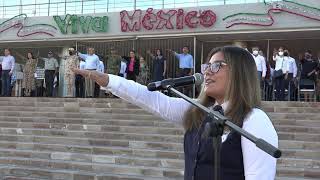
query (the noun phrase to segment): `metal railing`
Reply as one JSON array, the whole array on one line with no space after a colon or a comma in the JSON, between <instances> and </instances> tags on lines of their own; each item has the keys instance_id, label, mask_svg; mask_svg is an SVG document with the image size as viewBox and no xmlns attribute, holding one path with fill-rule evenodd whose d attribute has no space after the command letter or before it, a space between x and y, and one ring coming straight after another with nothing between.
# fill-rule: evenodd
<instances>
[{"instance_id":1,"label":"metal railing","mask_svg":"<svg viewBox=\"0 0 320 180\"><path fill-rule=\"evenodd\" d=\"M188 1L182 0L40 0L34 0L32 4L30 1L24 1L20 0L14 1L0 0L0 18L9 18L22 13L26 14L29 16L51 16L55 15L76 14L90 14L110 12L118 12L122 10L146 9L151 7L157 9L189 7L209 6L216 5L236 4L249 3L263 2L263 0L186 0Z\"/></svg>"}]
</instances>

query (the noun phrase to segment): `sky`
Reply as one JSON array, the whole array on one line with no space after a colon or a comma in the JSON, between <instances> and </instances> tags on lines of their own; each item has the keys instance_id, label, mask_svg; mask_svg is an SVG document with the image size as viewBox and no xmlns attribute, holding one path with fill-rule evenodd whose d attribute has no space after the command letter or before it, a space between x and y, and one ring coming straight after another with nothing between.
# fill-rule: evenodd
<instances>
[{"instance_id":1,"label":"sky","mask_svg":"<svg viewBox=\"0 0 320 180\"><path fill-rule=\"evenodd\" d=\"M48 4L49 0L0 0L0 18L8 18L12 17L21 13L25 13L29 16L33 16L62 15L66 13L73 14L85 14L111 12L115 12L123 10L132 10L134 6L134 0L71 0L67 0L67 5L64 4L65 0L50 0L50 7ZM136 9L146 9L152 7L156 9L186 7L205 6L227 4L250 3L259 2L263 2L263 0L136 0ZM20 7L20 3L22 3L22 10ZM7 7L12 6L14 7Z\"/></svg>"}]
</instances>

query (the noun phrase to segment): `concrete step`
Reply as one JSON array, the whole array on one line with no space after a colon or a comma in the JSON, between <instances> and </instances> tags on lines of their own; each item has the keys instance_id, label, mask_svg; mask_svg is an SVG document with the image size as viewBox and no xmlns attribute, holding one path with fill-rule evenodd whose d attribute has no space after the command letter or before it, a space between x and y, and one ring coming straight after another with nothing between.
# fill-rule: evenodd
<instances>
[{"instance_id":1,"label":"concrete step","mask_svg":"<svg viewBox=\"0 0 320 180\"><path fill-rule=\"evenodd\" d=\"M300 101L302 102L294 101L263 101L262 104L262 108L269 107L285 107L283 108L290 107L307 107L320 108L320 106L318 102L306 102Z\"/></svg>"},{"instance_id":2,"label":"concrete step","mask_svg":"<svg viewBox=\"0 0 320 180\"><path fill-rule=\"evenodd\" d=\"M137 166L117 165L99 164L72 162L67 163L63 161L58 160L44 161L40 159L18 158L0 158L0 163L5 165L26 166L30 168L39 167L43 168L66 169L69 171L81 171L98 173L109 173L138 176L144 176L144 179L149 179L148 177L160 178L164 177L171 178L183 178L183 170L179 169L174 169L154 168L150 168L143 166ZM278 166L277 173L278 177L283 176L287 178L291 177L306 178L319 178L320 173L318 169L312 169L303 167L301 168L297 168Z\"/></svg>"},{"instance_id":3,"label":"concrete step","mask_svg":"<svg viewBox=\"0 0 320 180\"><path fill-rule=\"evenodd\" d=\"M50 144L43 142L38 143L36 142L20 142L4 141L0 141L0 148L5 149L19 150L40 151L64 152L75 153L81 153L97 155L124 156L132 156L146 158L153 158L176 159L184 159L184 155L183 151L179 151L173 150L174 151L166 150L161 150L136 147L130 147L108 146L96 146L92 145L88 146L82 145L60 144Z\"/></svg>"},{"instance_id":4,"label":"concrete step","mask_svg":"<svg viewBox=\"0 0 320 180\"><path fill-rule=\"evenodd\" d=\"M284 112L289 113L316 113L320 111L320 107L282 107L275 106L271 107L263 107L261 108L269 114L270 113L280 113Z\"/></svg>"},{"instance_id":5,"label":"concrete step","mask_svg":"<svg viewBox=\"0 0 320 180\"><path fill-rule=\"evenodd\" d=\"M6 176L10 178L13 177L13 179L3 179L6 180L49 180L47 179L54 180L62 180L60 179L67 180L173 180L173 179L178 180L184 179L176 177L172 179L171 178L155 178L143 176L134 176L122 175L102 173L97 174L88 172L79 171L75 171L59 169L54 169L42 168L40 169L36 168L32 168L24 166L7 166L5 167L0 167L0 172L4 175L11 174L11 176ZM312 178L302 177L304 176L296 177L298 176L292 177L286 177L282 175L275 180L315 180L319 179L318 177ZM279 170L278 173L286 173L282 170ZM292 169L293 172L296 169Z\"/></svg>"},{"instance_id":6,"label":"concrete step","mask_svg":"<svg viewBox=\"0 0 320 180\"><path fill-rule=\"evenodd\" d=\"M6 119L2 119L0 122L0 127L25 128L34 128L57 129L84 130L98 130L103 131L116 130L121 131L121 128L126 130L126 132L130 132L130 128L136 129L137 128L141 128L141 130L148 128L151 128L150 131L161 131L161 133L168 134L167 130L172 132L169 134L183 134L184 132L182 126L177 125L173 125L172 123L167 121L153 120L152 119L146 120L133 119L129 120L125 119L91 119L69 118L39 118L38 120L31 117L29 118L9 117ZM311 123L303 121L293 121L285 122L288 120L281 120L283 121L278 121L274 124L278 132L295 132L316 133L320 133L320 121L313 121L319 123L318 127L316 123ZM65 123L61 123L62 120Z\"/></svg>"},{"instance_id":7,"label":"concrete step","mask_svg":"<svg viewBox=\"0 0 320 180\"><path fill-rule=\"evenodd\" d=\"M92 119L86 118L88 119L72 118L50 118L44 117L34 118L30 117L26 118L16 117L12 117L2 118L2 120L0 116L1 121L0 122L3 127L43 127L62 128L69 127L73 127L77 129L77 127L85 129L90 129L91 127L95 129L98 126L129 126L148 127L152 126L155 127L159 127L172 128L183 129L179 125L175 125L170 122L161 120L149 120L129 119L131 120L125 119Z\"/></svg>"},{"instance_id":8,"label":"concrete step","mask_svg":"<svg viewBox=\"0 0 320 180\"><path fill-rule=\"evenodd\" d=\"M173 130L174 134L163 134L161 130L157 129L153 132L152 129L148 130L148 133L144 132L143 129L141 131L125 132L119 132L119 130L116 126L114 130L106 131L90 131L62 129L53 129L31 128L23 128L25 129L17 128L8 128L2 127L0 130L0 135L25 135L29 136L50 137L48 136L55 137L82 138L90 139L121 140L149 141L150 142L164 142L183 143L183 135L181 131ZM312 141L316 142L320 142L320 134L313 133L285 132L278 132L279 139L282 140Z\"/></svg>"},{"instance_id":9,"label":"concrete step","mask_svg":"<svg viewBox=\"0 0 320 180\"><path fill-rule=\"evenodd\" d=\"M289 157L294 158L307 159L320 160L320 149L312 150L296 149L283 149L282 147L282 157ZM280 143L281 145L281 140Z\"/></svg>"},{"instance_id":10,"label":"concrete step","mask_svg":"<svg viewBox=\"0 0 320 180\"><path fill-rule=\"evenodd\" d=\"M99 155L83 153L58 152L48 151L42 151L22 150L0 149L0 158L26 158L44 160L50 161L51 160L60 160L66 163L78 163L76 162L82 163L103 164L118 165L139 166L156 167L160 168L164 168L183 169L184 167L184 159L170 159L147 157L139 157L124 155L118 155L120 156L112 155Z\"/></svg>"},{"instance_id":11,"label":"concrete step","mask_svg":"<svg viewBox=\"0 0 320 180\"><path fill-rule=\"evenodd\" d=\"M310 141L306 141L290 140L285 140L283 139L278 142L280 142L279 145L280 149L295 149L312 150L319 150L320 148L320 142L318 141L314 142Z\"/></svg>"},{"instance_id":12,"label":"concrete step","mask_svg":"<svg viewBox=\"0 0 320 180\"><path fill-rule=\"evenodd\" d=\"M67 130L61 129L63 130L53 129L33 129L1 128L0 131L0 135L20 135L27 136L50 137L60 137L77 138L90 139L121 140L145 141L152 142L162 142L183 143L183 135L160 134L154 134L156 133L146 135L144 132L136 132L132 133L124 132L124 133L116 131L107 132L79 131Z\"/></svg>"},{"instance_id":13,"label":"concrete step","mask_svg":"<svg viewBox=\"0 0 320 180\"><path fill-rule=\"evenodd\" d=\"M80 124L70 124L56 123L58 124L52 123L32 123L26 122L28 123L22 122L17 123L13 122L1 122L0 120L0 127L5 128L26 130L33 129L59 130L65 131L70 130L70 131L97 132L107 132L130 133L138 133L136 132L147 134L157 134L174 135L178 135L183 136L185 131L181 128L169 127L160 127L154 126L152 122L150 126L127 126L131 124L125 125L102 125Z\"/></svg>"},{"instance_id":14,"label":"concrete step","mask_svg":"<svg viewBox=\"0 0 320 180\"><path fill-rule=\"evenodd\" d=\"M293 158L282 158L278 159L277 164L278 166L283 167L306 168L319 170L320 168L320 160L310 159L303 159L295 158L291 157Z\"/></svg>"},{"instance_id":15,"label":"concrete step","mask_svg":"<svg viewBox=\"0 0 320 180\"><path fill-rule=\"evenodd\" d=\"M319 178L314 179L314 178L297 177L276 177L275 180L315 180Z\"/></svg>"},{"instance_id":16,"label":"concrete step","mask_svg":"<svg viewBox=\"0 0 320 180\"><path fill-rule=\"evenodd\" d=\"M293 178L302 178L314 180L318 180L320 177L320 173L319 169L300 168L287 167L277 167L277 177L282 178L280 177Z\"/></svg>"},{"instance_id":17,"label":"concrete step","mask_svg":"<svg viewBox=\"0 0 320 180\"><path fill-rule=\"evenodd\" d=\"M53 111L58 112L64 111L71 107L79 109L83 112L89 111L95 111L96 108L98 112L104 109L110 109L110 108L123 110L124 113L127 110L132 110L143 111L142 109L134 105L125 102L119 101L109 101L97 103L95 102L92 103L84 101L85 102L48 102L26 101L28 102L22 101L0 101L0 111L35 111L39 110L40 111L49 112ZM320 106L319 108L311 107L283 107L273 106L271 107L263 107L263 110L267 112L268 114L273 113L284 113L282 112L291 113L316 113L320 111Z\"/></svg>"},{"instance_id":18,"label":"concrete step","mask_svg":"<svg viewBox=\"0 0 320 180\"><path fill-rule=\"evenodd\" d=\"M304 120L315 120L319 121L320 119L320 114L318 113L292 113L283 112L279 113L268 113L269 117L272 119L284 119L299 120L297 119Z\"/></svg>"},{"instance_id":19,"label":"concrete step","mask_svg":"<svg viewBox=\"0 0 320 180\"><path fill-rule=\"evenodd\" d=\"M320 126L318 127L312 126L314 127L306 127L294 125L275 125L275 127L278 133L279 132L290 132L303 133L320 134Z\"/></svg>"},{"instance_id":20,"label":"concrete step","mask_svg":"<svg viewBox=\"0 0 320 180\"><path fill-rule=\"evenodd\" d=\"M0 164L5 165L25 166L30 167L44 168L65 169L73 171L82 171L96 173L110 173L114 174L140 176L159 178L165 177L172 178L176 177L181 178L183 177L183 170L175 168L162 168L142 166L133 166L112 164L96 163L72 162L67 162L60 160L45 160L33 158L11 158L3 157L5 158L0 157Z\"/></svg>"},{"instance_id":21,"label":"concrete step","mask_svg":"<svg viewBox=\"0 0 320 180\"><path fill-rule=\"evenodd\" d=\"M38 169L40 168L32 168L25 166L7 166L0 168L0 172L3 172L0 174L6 175L10 174L9 176L13 177L18 179L9 179L12 180L25 180L24 177L27 180L35 180L33 179L40 180L95 180L146 180L144 179L153 180L181 180L184 178L177 178L179 177L171 178L165 177L159 178L155 178L143 176L123 175L106 173L93 173L81 171L75 171L62 169L44 168Z\"/></svg>"},{"instance_id":22,"label":"concrete step","mask_svg":"<svg viewBox=\"0 0 320 180\"><path fill-rule=\"evenodd\" d=\"M59 107L40 107L24 106L18 107L20 106L0 106L0 112L39 112L62 113L60 112L66 113L70 112L93 113L101 113L130 114L151 114L141 109L135 108L109 108L101 107L103 108L93 107L78 107L76 105L71 108L72 107L63 107L65 106Z\"/></svg>"},{"instance_id":23,"label":"concrete step","mask_svg":"<svg viewBox=\"0 0 320 180\"><path fill-rule=\"evenodd\" d=\"M183 179L183 128L147 113L136 106L119 99L111 99L105 98L93 99L59 98L6 98L0 98L0 179L44 179L111 180L138 180ZM283 152L282 158L278 160L277 180L311 180L320 179L320 103L282 102L263 102L262 106L271 118L279 134L279 145Z\"/></svg>"},{"instance_id":24,"label":"concrete step","mask_svg":"<svg viewBox=\"0 0 320 180\"><path fill-rule=\"evenodd\" d=\"M320 127L320 121L318 120L300 120L284 119L272 119L272 121L275 126L282 125L288 125L304 127Z\"/></svg>"},{"instance_id":25,"label":"concrete step","mask_svg":"<svg viewBox=\"0 0 320 180\"><path fill-rule=\"evenodd\" d=\"M1 96L0 102L0 106L16 106L18 107L22 106L43 107L62 107L66 104L72 103L77 104L81 107L87 107L108 108L112 107L116 108L137 108L137 106L129 103L125 101L118 99L107 98L95 99L88 98L82 99L83 98L78 99L76 98L72 99L64 98L20 98L10 97L10 99L8 99L4 100Z\"/></svg>"},{"instance_id":26,"label":"concrete step","mask_svg":"<svg viewBox=\"0 0 320 180\"><path fill-rule=\"evenodd\" d=\"M91 137L92 133L96 134L100 133L100 137L105 137L104 135L108 136L108 133L114 133L114 135L122 135L125 137L127 134L136 133L142 134L142 136L149 135L174 135L183 136L184 132L181 128L174 128L147 126L130 126L108 125L81 125L68 124L34 123L18 123L0 122L0 127L2 127L0 131L4 133L25 134L33 135L37 134L44 135L52 135L57 134L63 136L63 134L66 136L72 136L72 134L76 134L76 136L86 136ZM319 137L320 131L320 127L307 127L293 126L289 126L278 125L276 128L279 134L281 139L295 138L297 133L302 133L297 135L300 139L296 139L301 141L301 137L308 138L312 137L312 139ZM157 141L158 136L153 139ZM154 136L150 136L151 139ZM177 140L180 142L182 140Z\"/></svg>"},{"instance_id":27,"label":"concrete step","mask_svg":"<svg viewBox=\"0 0 320 180\"><path fill-rule=\"evenodd\" d=\"M169 168L184 169L184 159L170 159L147 157L138 157L130 155L99 155L84 153L59 152L49 151L18 150L6 149L0 149L0 158L26 158L46 160L59 160L64 161L67 163L74 163L78 162L89 163L95 163L123 165L134 166L143 166L165 168ZM320 165L320 160L309 159L287 158L282 158L278 160L278 166L285 167L306 168L315 169L319 169Z\"/></svg>"},{"instance_id":28,"label":"concrete step","mask_svg":"<svg viewBox=\"0 0 320 180\"><path fill-rule=\"evenodd\" d=\"M87 119L85 118L96 119L134 119L149 120L151 119L164 121L164 120L151 114L147 113L134 113L130 112L126 113L122 113L122 110L116 109L120 111L118 113L102 112L79 112L79 110L62 112L43 112L21 111L0 111L0 120L5 119L9 117L36 118L54 118L52 117L59 118L82 118ZM318 113L271 113L269 115L271 119L282 120L311 120L320 121L320 114ZM110 109L113 110L115 109Z\"/></svg>"},{"instance_id":29,"label":"concrete step","mask_svg":"<svg viewBox=\"0 0 320 180\"><path fill-rule=\"evenodd\" d=\"M30 118L40 119L45 118L54 118L52 117L59 118L72 118L89 119L87 118L94 119L134 119L149 120L151 119L165 121L159 117L156 117L150 114L144 113L145 114L140 114L110 113L99 113L79 112L34 112L24 111L20 112L12 111L0 111L0 120L3 120L9 117L13 117Z\"/></svg>"},{"instance_id":30,"label":"concrete step","mask_svg":"<svg viewBox=\"0 0 320 180\"><path fill-rule=\"evenodd\" d=\"M320 142L320 134L314 133L315 134L307 133L290 132L278 132L278 136L280 140L286 140L303 141L309 141Z\"/></svg>"},{"instance_id":31,"label":"concrete step","mask_svg":"<svg viewBox=\"0 0 320 180\"><path fill-rule=\"evenodd\" d=\"M170 150L183 151L183 145L182 143L158 142L152 142L154 141L149 142L132 140L118 140L110 139L112 140L103 139L99 139L95 138L91 139L87 138L56 137L46 136L41 136L19 135L1 135L0 137L0 141L24 142L28 142L30 143L34 142L38 142L50 144L66 144L70 145L89 146L105 146L112 147L110 146L122 147L126 147L140 149L166 150Z\"/></svg>"}]
</instances>

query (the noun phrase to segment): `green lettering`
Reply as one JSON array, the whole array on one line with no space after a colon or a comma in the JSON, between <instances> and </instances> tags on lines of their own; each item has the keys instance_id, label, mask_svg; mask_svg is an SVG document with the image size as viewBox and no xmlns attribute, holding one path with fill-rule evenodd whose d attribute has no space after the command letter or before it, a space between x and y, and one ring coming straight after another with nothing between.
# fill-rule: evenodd
<instances>
[{"instance_id":1,"label":"green lettering","mask_svg":"<svg viewBox=\"0 0 320 180\"><path fill-rule=\"evenodd\" d=\"M73 34L77 34L78 32L78 24L79 24L77 15L73 15L70 17L71 27L71 33Z\"/></svg>"},{"instance_id":2,"label":"green lettering","mask_svg":"<svg viewBox=\"0 0 320 180\"><path fill-rule=\"evenodd\" d=\"M54 19L60 30L62 34L67 34L67 29L69 25L70 17L70 16L68 13L63 20L60 16L53 16Z\"/></svg>"},{"instance_id":3,"label":"green lettering","mask_svg":"<svg viewBox=\"0 0 320 180\"><path fill-rule=\"evenodd\" d=\"M87 16L87 17L82 16L80 17L79 18L80 26L83 33L88 33L90 24L92 20L92 17L91 16Z\"/></svg>"},{"instance_id":4,"label":"green lettering","mask_svg":"<svg viewBox=\"0 0 320 180\"><path fill-rule=\"evenodd\" d=\"M108 17L106 16L102 16L104 17L94 17L92 21L91 22L91 29L96 32L107 32Z\"/></svg>"}]
</instances>

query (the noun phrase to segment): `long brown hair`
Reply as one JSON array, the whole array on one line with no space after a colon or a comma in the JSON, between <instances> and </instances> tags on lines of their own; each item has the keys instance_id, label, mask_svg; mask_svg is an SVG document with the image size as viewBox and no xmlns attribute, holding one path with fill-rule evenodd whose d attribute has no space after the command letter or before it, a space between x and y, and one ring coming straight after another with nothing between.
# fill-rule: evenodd
<instances>
[{"instance_id":1,"label":"long brown hair","mask_svg":"<svg viewBox=\"0 0 320 180\"><path fill-rule=\"evenodd\" d=\"M225 112L225 116L229 118L234 123L241 127L242 127L244 119L249 112L255 107L259 107L261 103L260 90L260 86L257 73L256 65L254 60L251 54L247 51L241 48L233 46L225 46L213 49L210 53L207 62L215 54L219 52L223 53L225 61L228 65L229 69L229 77L226 90L225 97L225 101L228 101L228 106ZM191 107L184 115L184 126L185 130L190 130L194 128L198 128L205 117L205 114L199 109L195 107ZM198 102L207 107L214 105L215 99L211 97L207 96L202 88L201 92L198 98Z\"/></svg>"}]
</instances>

